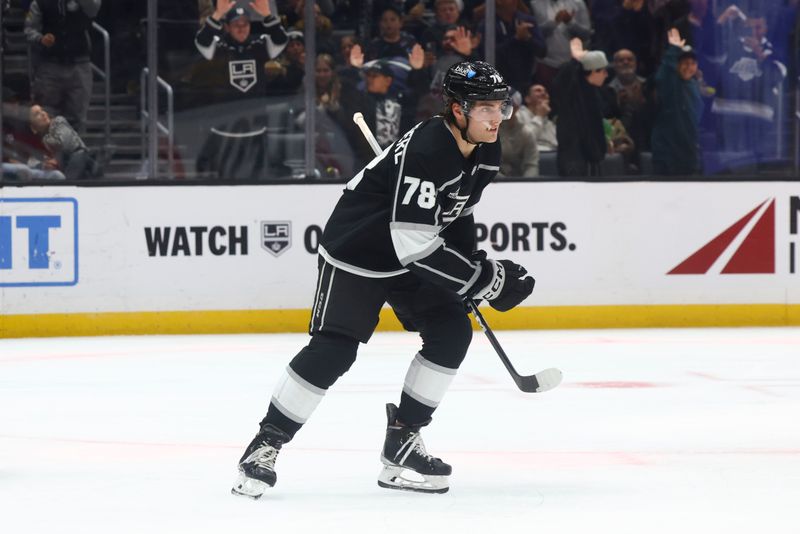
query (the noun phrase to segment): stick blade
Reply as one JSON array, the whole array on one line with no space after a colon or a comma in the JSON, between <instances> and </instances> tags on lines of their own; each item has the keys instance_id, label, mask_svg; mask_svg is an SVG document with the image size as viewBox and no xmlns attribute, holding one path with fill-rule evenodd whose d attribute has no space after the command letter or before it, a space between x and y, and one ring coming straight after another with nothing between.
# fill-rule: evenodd
<instances>
[{"instance_id":1,"label":"stick blade","mask_svg":"<svg viewBox=\"0 0 800 534\"><path fill-rule=\"evenodd\" d=\"M555 388L560 384L563 378L563 373L558 368L549 368L530 376L520 376L516 383L520 390L527 393L534 393L545 392Z\"/></svg>"}]
</instances>

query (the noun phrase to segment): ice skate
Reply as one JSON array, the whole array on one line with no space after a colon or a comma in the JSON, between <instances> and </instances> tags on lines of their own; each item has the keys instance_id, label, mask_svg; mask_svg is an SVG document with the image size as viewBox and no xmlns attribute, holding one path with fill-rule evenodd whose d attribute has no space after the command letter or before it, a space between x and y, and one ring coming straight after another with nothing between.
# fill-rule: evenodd
<instances>
[{"instance_id":1,"label":"ice skate","mask_svg":"<svg viewBox=\"0 0 800 534\"><path fill-rule=\"evenodd\" d=\"M428 454L420 433L420 426L410 427L398 425L396 421L397 407L392 404L387 404L387 428L386 437L381 457L384 467L378 478L378 485L386 488L428 493L446 493L449 489L448 477L452 471L451 466L439 459Z\"/></svg>"},{"instance_id":2,"label":"ice skate","mask_svg":"<svg viewBox=\"0 0 800 534\"><path fill-rule=\"evenodd\" d=\"M239 475L232 488L230 493L256 499L260 498L265 491L276 483L275 461L282 445L291 439L286 433L271 425L265 425L246 449L239 463Z\"/></svg>"}]
</instances>

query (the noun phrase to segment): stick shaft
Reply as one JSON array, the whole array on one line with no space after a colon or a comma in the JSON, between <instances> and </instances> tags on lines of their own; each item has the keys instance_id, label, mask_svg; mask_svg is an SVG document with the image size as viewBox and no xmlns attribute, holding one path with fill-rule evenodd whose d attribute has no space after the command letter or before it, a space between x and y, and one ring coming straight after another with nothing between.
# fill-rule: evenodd
<instances>
[{"instance_id":1,"label":"stick shaft","mask_svg":"<svg viewBox=\"0 0 800 534\"><path fill-rule=\"evenodd\" d=\"M382 152L381 148L366 122L361 112L356 112L353 116L353 120L359 128L372 149L377 156Z\"/></svg>"}]
</instances>

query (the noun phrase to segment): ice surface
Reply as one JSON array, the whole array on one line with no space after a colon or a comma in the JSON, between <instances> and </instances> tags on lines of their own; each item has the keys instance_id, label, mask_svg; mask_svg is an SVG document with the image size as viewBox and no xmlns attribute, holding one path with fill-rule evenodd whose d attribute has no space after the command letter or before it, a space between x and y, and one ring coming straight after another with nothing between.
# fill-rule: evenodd
<instances>
[{"instance_id":1,"label":"ice surface","mask_svg":"<svg viewBox=\"0 0 800 534\"><path fill-rule=\"evenodd\" d=\"M260 502L229 495L238 459L265 412L278 374L308 338L301 334L0 340L0 533L287 533L308 532L387 533L468 532L493 533L799 533L800 519L800 328L639 330L497 332L501 343L522 375L553 366L563 369L564 384L540 395L519 393L483 335L477 331L467 359L424 436L429 451L454 465L449 494L419 495L378 488L385 402L397 402L407 365L419 346L414 334L379 333L363 348L355 365L329 392L310 422L278 457L278 484Z\"/></svg>"}]
</instances>

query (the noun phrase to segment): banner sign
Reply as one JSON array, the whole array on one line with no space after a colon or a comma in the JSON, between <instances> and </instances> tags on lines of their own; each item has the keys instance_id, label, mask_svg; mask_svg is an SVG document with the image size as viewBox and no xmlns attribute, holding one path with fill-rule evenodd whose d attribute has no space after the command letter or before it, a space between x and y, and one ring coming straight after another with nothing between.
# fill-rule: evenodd
<instances>
[{"instance_id":1,"label":"banner sign","mask_svg":"<svg viewBox=\"0 0 800 534\"><path fill-rule=\"evenodd\" d=\"M316 278L316 250L322 229L342 190L342 184L194 187L33 187L0 189L0 303L2 314L81 313L167 311L309 309L312 303ZM478 245L494 259L508 258L525 266L538 282L526 306L546 306L698 304L800 304L800 185L789 183L581 183L495 183L487 189L475 212Z\"/></svg>"}]
</instances>

